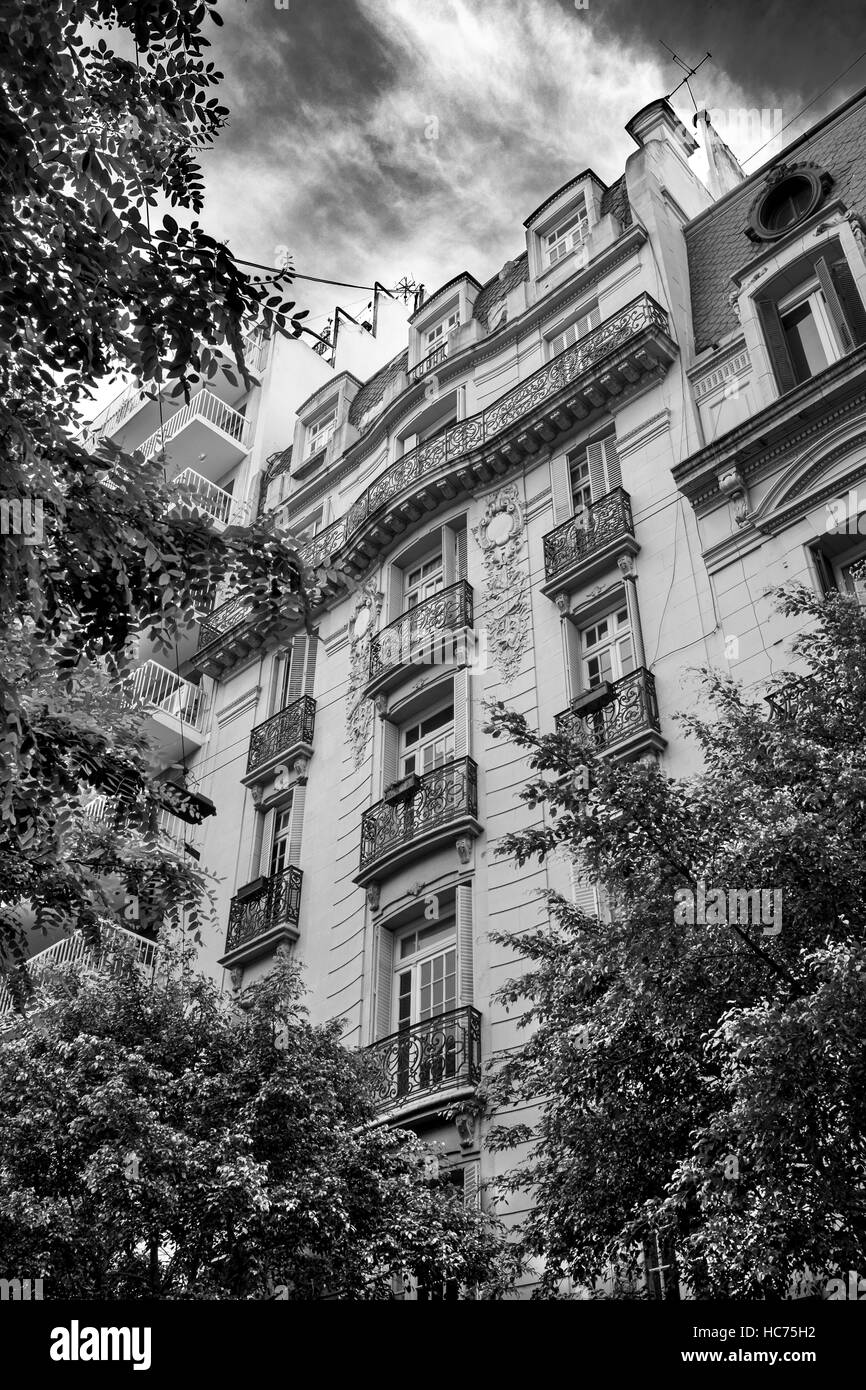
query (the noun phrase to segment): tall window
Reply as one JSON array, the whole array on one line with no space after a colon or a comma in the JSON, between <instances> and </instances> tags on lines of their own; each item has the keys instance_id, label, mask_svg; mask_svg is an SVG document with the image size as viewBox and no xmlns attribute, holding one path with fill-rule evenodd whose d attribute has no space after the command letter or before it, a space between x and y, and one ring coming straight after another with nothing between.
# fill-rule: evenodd
<instances>
[{"instance_id":1,"label":"tall window","mask_svg":"<svg viewBox=\"0 0 866 1390\"><path fill-rule=\"evenodd\" d=\"M627 608L624 607L583 629L580 634L581 644L582 672L585 686L590 690L606 681L612 682L634 671L634 655Z\"/></svg>"},{"instance_id":2,"label":"tall window","mask_svg":"<svg viewBox=\"0 0 866 1390\"><path fill-rule=\"evenodd\" d=\"M405 728L402 735L402 776L414 773L421 775L452 761L455 754L454 711L453 702Z\"/></svg>"},{"instance_id":3,"label":"tall window","mask_svg":"<svg viewBox=\"0 0 866 1390\"><path fill-rule=\"evenodd\" d=\"M580 519L585 521L592 499L592 492L589 461L584 450L569 457L570 476L574 515Z\"/></svg>"},{"instance_id":4,"label":"tall window","mask_svg":"<svg viewBox=\"0 0 866 1390\"><path fill-rule=\"evenodd\" d=\"M437 1019L457 1008L457 965L456 926L453 918L424 928L413 928L397 937L394 991L397 1033L408 1032L413 1026L427 1024L414 1048L408 1040L398 1049L397 1088L398 1096L440 1085L456 1075L456 1037L453 1019L436 1025Z\"/></svg>"},{"instance_id":5,"label":"tall window","mask_svg":"<svg viewBox=\"0 0 866 1390\"><path fill-rule=\"evenodd\" d=\"M780 301L777 307L785 341L797 382L802 382L822 371L841 355L841 348L835 333L823 291L815 279Z\"/></svg>"},{"instance_id":6,"label":"tall window","mask_svg":"<svg viewBox=\"0 0 866 1390\"><path fill-rule=\"evenodd\" d=\"M755 297L755 304L780 391L784 393L821 372L866 339L866 309L846 258L838 245L830 245L815 260L801 259L799 273L793 268L769 282L767 289ZM792 281L797 288L787 290ZM777 286L782 293L773 293Z\"/></svg>"},{"instance_id":7,"label":"tall window","mask_svg":"<svg viewBox=\"0 0 866 1390\"><path fill-rule=\"evenodd\" d=\"M409 609L414 608L441 590L444 582L442 552L424 561L420 564L406 571L404 583L404 608Z\"/></svg>"},{"instance_id":8,"label":"tall window","mask_svg":"<svg viewBox=\"0 0 866 1390\"><path fill-rule=\"evenodd\" d=\"M615 435L611 434L599 440L592 441L569 453L567 457L569 468L574 516L586 518L589 505L621 485L621 473Z\"/></svg>"},{"instance_id":9,"label":"tall window","mask_svg":"<svg viewBox=\"0 0 866 1390\"><path fill-rule=\"evenodd\" d=\"M291 802L278 811L275 818L270 861L270 876L276 876L282 874L289 866L289 852L291 831L292 807Z\"/></svg>"},{"instance_id":10,"label":"tall window","mask_svg":"<svg viewBox=\"0 0 866 1390\"><path fill-rule=\"evenodd\" d=\"M333 435L336 427L337 408L313 421L306 430L305 458L309 458L325 447Z\"/></svg>"},{"instance_id":11,"label":"tall window","mask_svg":"<svg viewBox=\"0 0 866 1390\"><path fill-rule=\"evenodd\" d=\"M585 199L582 198L565 220L557 227L543 237L546 264L552 267L582 243L588 233L588 216Z\"/></svg>"},{"instance_id":12,"label":"tall window","mask_svg":"<svg viewBox=\"0 0 866 1390\"><path fill-rule=\"evenodd\" d=\"M600 309L595 305L580 315L561 332L549 340L551 348L551 355L555 356L569 348L599 325L601 321Z\"/></svg>"}]
</instances>

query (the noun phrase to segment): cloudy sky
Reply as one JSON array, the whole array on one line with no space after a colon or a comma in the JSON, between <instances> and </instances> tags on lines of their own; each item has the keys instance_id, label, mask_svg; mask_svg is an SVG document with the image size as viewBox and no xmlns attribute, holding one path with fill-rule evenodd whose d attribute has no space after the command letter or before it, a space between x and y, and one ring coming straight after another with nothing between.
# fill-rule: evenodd
<instances>
[{"instance_id":1,"label":"cloudy sky","mask_svg":"<svg viewBox=\"0 0 866 1390\"><path fill-rule=\"evenodd\" d=\"M774 135L773 143L746 166L750 172L803 129L866 84L866 58L833 83L866 46L859 0L833 0L822 6L800 0L589 0L585 9L568 0L291 0L279 10L273 0L222 0L223 29L213 28L213 56L225 75L223 99L232 112L230 126L206 161L207 225L242 257L272 264L277 246L289 246L297 271L370 285L376 278L391 287L407 273L431 290L465 268L483 282L522 247L522 220L555 188L588 164L608 183L617 178L634 146L622 127L642 105L671 91L683 76L659 40L693 63L713 53L691 84L699 103L727 114L720 128L741 161ZM334 302L361 309L367 297L362 290L328 290L298 281L295 294L320 324ZM690 122L693 103L684 87L673 99L680 116ZM831 82L834 86L799 119L798 111Z\"/></svg>"}]
</instances>

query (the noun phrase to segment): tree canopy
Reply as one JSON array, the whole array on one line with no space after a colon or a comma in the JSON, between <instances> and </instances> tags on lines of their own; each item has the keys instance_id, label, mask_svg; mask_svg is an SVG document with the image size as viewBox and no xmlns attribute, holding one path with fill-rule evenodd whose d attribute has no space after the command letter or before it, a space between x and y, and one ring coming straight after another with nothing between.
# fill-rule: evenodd
<instances>
[{"instance_id":1,"label":"tree canopy","mask_svg":"<svg viewBox=\"0 0 866 1390\"><path fill-rule=\"evenodd\" d=\"M376 1125L365 1061L340 1043L340 1024L312 1027L301 1005L298 967L285 957L234 1004L190 966L188 953L165 942L153 981L131 965L112 974L76 965L45 972L29 1023L0 1038L0 1242L7 1265L45 1278L45 1298L264 1299L390 1299L409 1277L434 1297L447 1285L462 1288L465 1296L496 1297L510 1287L516 1267L490 1218L464 1204L462 1192L427 1168L419 1141L406 1132Z\"/></svg>"},{"instance_id":2,"label":"tree canopy","mask_svg":"<svg viewBox=\"0 0 866 1390\"><path fill-rule=\"evenodd\" d=\"M547 894L550 924L518 936L498 935L522 955L526 971L506 985L500 997L524 1016L525 1047L502 1059L489 1082L489 1101L506 1109L493 1132L493 1145L508 1150L525 1143L529 1157L508 1178L509 1187L533 1186L535 1205L523 1228L524 1253L545 1259L541 1291L555 1297L567 1276L584 1289L639 1296L640 1247L674 1252L679 1277L696 1298L786 1298L796 1291L820 1296L829 1279L866 1262L866 866L862 853L866 824L866 614L852 597L819 598L798 587L778 596L787 614L806 626L794 642L793 670L768 682L768 700L738 688L726 675L704 672L710 716L682 715L680 723L701 754L702 771L687 779L668 779L657 764L618 763L599 754L585 725L541 736L501 705L492 713L491 730L525 748L535 772L522 797L545 812L543 824L508 838L502 848L517 863L564 854L600 889L602 913L587 916L565 896ZM690 925L675 918L677 892L710 889L781 891L781 924L725 919ZM542 1099L535 1126L510 1122L508 1104ZM571 774L582 765L591 768L591 791Z\"/></svg>"}]
</instances>

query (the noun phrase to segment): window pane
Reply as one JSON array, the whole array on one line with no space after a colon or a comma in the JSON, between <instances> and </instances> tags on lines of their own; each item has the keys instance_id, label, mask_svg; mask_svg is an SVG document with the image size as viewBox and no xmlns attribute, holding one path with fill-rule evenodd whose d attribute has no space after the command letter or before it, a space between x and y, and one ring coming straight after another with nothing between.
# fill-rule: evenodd
<instances>
[{"instance_id":1,"label":"window pane","mask_svg":"<svg viewBox=\"0 0 866 1390\"><path fill-rule=\"evenodd\" d=\"M781 320L797 381L803 381L823 370L829 363L819 336L811 304L806 302L783 316Z\"/></svg>"}]
</instances>

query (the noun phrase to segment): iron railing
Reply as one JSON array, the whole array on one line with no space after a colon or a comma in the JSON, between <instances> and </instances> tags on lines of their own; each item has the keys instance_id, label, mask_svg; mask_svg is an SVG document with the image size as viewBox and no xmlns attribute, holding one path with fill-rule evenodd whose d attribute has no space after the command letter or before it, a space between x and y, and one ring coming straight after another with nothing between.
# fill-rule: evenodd
<instances>
[{"instance_id":1,"label":"iron railing","mask_svg":"<svg viewBox=\"0 0 866 1390\"><path fill-rule=\"evenodd\" d=\"M248 895L239 894L232 899L226 941L226 954L239 946L266 934L274 928L287 922L296 928L299 920L300 900L303 875L301 870L294 866L289 866L282 873L266 878L256 890Z\"/></svg>"},{"instance_id":2,"label":"iron railing","mask_svg":"<svg viewBox=\"0 0 866 1390\"><path fill-rule=\"evenodd\" d=\"M474 1007L465 1006L408 1027L374 1043L365 1050L372 1064L374 1102L378 1110L389 1109L428 1094L479 1084L481 1073L481 1015Z\"/></svg>"},{"instance_id":3,"label":"iron railing","mask_svg":"<svg viewBox=\"0 0 866 1390\"><path fill-rule=\"evenodd\" d=\"M212 517L217 523L228 524L234 504L232 495L208 480L191 468L186 468L173 481L173 487L184 490L184 498Z\"/></svg>"},{"instance_id":4,"label":"iron railing","mask_svg":"<svg viewBox=\"0 0 866 1390\"><path fill-rule=\"evenodd\" d=\"M430 353L410 370L408 374L410 383L414 384L421 380L426 374L440 364L447 356L447 340L439 345Z\"/></svg>"},{"instance_id":5,"label":"iron railing","mask_svg":"<svg viewBox=\"0 0 866 1390\"><path fill-rule=\"evenodd\" d=\"M161 948L157 943L118 925L102 924L99 945L91 945L79 930L65 937L28 959L19 972L29 976L36 982L45 968L77 962L81 962L104 969L117 970L125 957L124 946L132 948L132 960L135 965L147 971L154 971ZM15 1012L14 994L7 978L0 976L0 1019Z\"/></svg>"},{"instance_id":6,"label":"iron railing","mask_svg":"<svg viewBox=\"0 0 866 1390\"><path fill-rule=\"evenodd\" d=\"M449 462L495 438L536 407L599 366L605 360L646 330L669 331L667 314L649 294L642 294L619 312L556 357L484 411L452 425L412 450L377 477L345 515L317 536L301 553L305 563L312 566L324 563L358 532L378 511L399 494L412 490L417 484Z\"/></svg>"},{"instance_id":7,"label":"iron railing","mask_svg":"<svg viewBox=\"0 0 866 1390\"><path fill-rule=\"evenodd\" d=\"M797 721L814 706L815 690L809 678L794 678L764 698L769 707L769 717L779 721Z\"/></svg>"},{"instance_id":8,"label":"iron railing","mask_svg":"<svg viewBox=\"0 0 866 1390\"><path fill-rule=\"evenodd\" d=\"M313 744L316 709L316 702L311 696L304 696L254 728L250 735L247 766L247 774L296 744Z\"/></svg>"},{"instance_id":9,"label":"iron railing","mask_svg":"<svg viewBox=\"0 0 866 1390\"><path fill-rule=\"evenodd\" d=\"M555 578L576 564L586 559L619 537L632 534L633 522L629 494L621 488L616 488L588 507L581 513L570 518L543 537L545 572L547 580Z\"/></svg>"},{"instance_id":10,"label":"iron railing","mask_svg":"<svg viewBox=\"0 0 866 1390\"><path fill-rule=\"evenodd\" d=\"M606 748L642 730L660 731L658 706L653 675L642 666L611 684L607 699L600 691L599 706L584 713L576 711L574 706L556 716L557 732L577 732L579 728L592 736L599 748Z\"/></svg>"},{"instance_id":11,"label":"iron railing","mask_svg":"<svg viewBox=\"0 0 866 1390\"><path fill-rule=\"evenodd\" d=\"M245 416L221 400L206 388L201 388L190 401L173 415L135 450L141 453L146 460L163 448L189 424L198 420L204 421L218 428L241 448L245 448L250 423Z\"/></svg>"},{"instance_id":12,"label":"iron railing","mask_svg":"<svg viewBox=\"0 0 866 1390\"><path fill-rule=\"evenodd\" d=\"M226 636L230 632L243 624L251 606L249 598L245 596L236 596L215 608L200 622L199 649Z\"/></svg>"},{"instance_id":13,"label":"iron railing","mask_svg":"<svg viewBox=\"0 0 866 1390\"><path fill-rule=\"evenodd\" d=\"M418 662L432 662L436 660L439 646L437 639L443 634L471 626L473 621L473 590L465 580L460 580L407 611L377 634L371 641L369 663L369 675L371 679L386 669Z\"/></svg>"},{"instance_id":14,"label":"iron railing","mask_svg":"<svg viewBox=\"0 0 866 1390\"><path fill-rule=\"evenodd\" d=\"M133 698L165 713L173 715L198 731L202 731L204 726L204 698L202 690L150 658L137 669L132 679L131 688Z\"/></svg>"},{"instance_id":15,"label":"iron railing","mask_svg":"<svg viewBox=\"0 0 866 1390\"><path fill-rule=\"evenodd\" d=\"M383 800L370 808L362 815L360 865L361 870L393 849L411 843L417 836L462 817L477 815L477 766L471 758L461 758L433 769L416 779L403 799L394 802Z\"/></svg>"}]
</instances>

